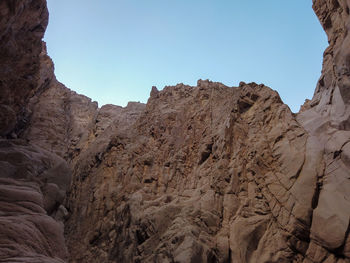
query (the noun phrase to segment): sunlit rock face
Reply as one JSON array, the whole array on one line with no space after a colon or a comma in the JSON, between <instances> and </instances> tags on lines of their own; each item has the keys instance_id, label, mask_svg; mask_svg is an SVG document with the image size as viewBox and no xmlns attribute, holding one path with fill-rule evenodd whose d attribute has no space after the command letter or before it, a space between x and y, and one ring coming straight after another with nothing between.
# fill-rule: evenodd
<instances>
[{"instance_id":1,"label":"sunlit rock face","mask_svg":"<svg viewBox=\"0 0 350 263\"><path fill-rule=\"evenodd\" d=\"M72 214L65 225L72 262L87 261L92 258L98 258L103 262L261 262L286 262L298 258L297 248L301 256L308 244L312 210L312 200L315 194L318 171L312 169L321 159L321 155L310 156L305 153L308 149L307 134L297 121L287 106L282 103L277 93L262 85L241 83L240 87L230 88L218 83L200 80L195 88L180 84L174 87L166 87L161 93L154 89L144 111L136 121L127 125L113 127L95 137L86 151L77 158L74 169L73 188L67 200L67 207ZM315 153L310 148L310 155Z\"/></svg>"},{"instance_id":2,"label":"sunlit rock face","mask_svg":"<svg viewBox=\"0 0 350 263\"><path fill-rule=\"evenodd\" d=\"M307 131L310 138L316 140L315 145L321 147L323 158L323 172L317 179L318 199L313 212L310 234L311 240L308 253L316 262L321 262L327 253L334 253L335 257L350 257L349 223L350 215L350 103L350 38L349 34L350 24L349 13L350 1L313 1L313 7L328 37L329 45L324 54L324 59L322 73L312 100L305 103L303 112L299 113L297 119Z\"/></svg>"},{"instance_id":3,"label":"sunlit rock face","mask_svg":"<svg viewBox=\"0 0 350 263\"><path fill-rule=\"evenodd\" d=\"M305 102L299 114L293 114L281 100L278 93L263 85L242 83L237 87L227 87L220 83L200 79L194 88L181 84L159 91L153 87L147 104L132 102L125 108L108 104L98 109L97 103L68 89L55 79L53 61L47 56L45 44L41 40L47 24L48 15L45 0L19 0L0 2L0 109L0 259L5 262L322 262L350 262L349 213L350 183L350 79L349 0L313 0L313 7L328 36L330 45L325 52L322 74L312 99Z\"/></svg>"}]
</instances>

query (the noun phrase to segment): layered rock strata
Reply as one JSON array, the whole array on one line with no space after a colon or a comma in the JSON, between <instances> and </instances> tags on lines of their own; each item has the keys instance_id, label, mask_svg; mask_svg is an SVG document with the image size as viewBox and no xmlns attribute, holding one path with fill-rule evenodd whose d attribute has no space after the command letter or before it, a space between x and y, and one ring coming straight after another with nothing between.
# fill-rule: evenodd
<instances>
[{"instance_id":1,"label":"layered rock strata","mask_svg":"<svg viewBox=\"0 0 350 263\"><path fill-rule=\"evenodd\" d=\"M293 114L281 100L278 93L263 85L240 83L239 87L227 87L219 83L200 80L195 87L179 84L159 91L154 86L147 104L130 103L124 108L108 104L100 108L88 98L71 91L55 79L53 61L47 56L45 45L41 40L47 24L48 15L45 0L21 0L0 2L0 109L0 262L316 262L350 262L349 214L350 143L350 113L349 14L350 2L346 0L313 0L313 7L327 34L330 44L324 54L323 70L312 100L306 101L299 114Z\"/></svg>"}]
</instances>

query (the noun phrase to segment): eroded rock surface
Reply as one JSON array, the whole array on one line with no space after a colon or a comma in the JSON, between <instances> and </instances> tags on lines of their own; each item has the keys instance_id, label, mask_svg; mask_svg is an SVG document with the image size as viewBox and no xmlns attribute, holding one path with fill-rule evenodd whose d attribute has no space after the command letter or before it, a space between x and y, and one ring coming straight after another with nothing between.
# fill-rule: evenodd
<instances>
[{"instance_id":1,"label":"eroded rock surface","mask_svg":"<svg viewBox=\"0 0 350 263\"><path fill-rule=\"evenodd\" d=\"M317 262L323 262L325 255L329 252L341 257L349 258L349 236L350 204L350 167L348 150L350 143L350 52L350 39L349 35L350 23L349 13L350 1L314 1L313 6L328 37L329 45L324 54L324 59L322 73L312 100L305 103L304 110L298 114L298 120L308 132L310 139L308 141L321 149L323 157L323 173L317 178L318 198L313 213L311 231L311 242L307 253ZM330 262L336 261L333 258Z\"/></svg>"},{"instance_id":2,"label":"eroded rock surface","mask_svg":"<svg viewBox=\"0 0 350 263\"><path fill-rule=\"evenodd\" d=\"M64 216L62 213L65 209L62 204L69 186L71 173L67 163L61 158L52 153L29 144L22 140L0 140L0 262L65 262L68 257L68 253L63 234L64 226L62 222Z\"/></svg>"},{"instance_id":3,"label":"eroded rock surface","mask_svg":"<svg viewBox=\"0 0 350 263\"><path fill-rule=\"evenodd\" d=\"M240 87L230 88L218 83L199 81L197 88L181 85L166 88L160 92L153 90L145 110L137 121L129 127L127 132L116 130L103 148L93 147L89 152L94 152L91 158L81 157L75 166L73 188L68 200L68 208L72 214L66 225L69 246L71 250L72 262L82 262L94 257L103 262L225 262L256 262L263 259L267 262L289 262L305 253L309 234L312 199L316 188L316 173L308 174L317 159L306 155L307 135L290 111L281 101L277 93L262 85L241 83Z\"/></svg>"},{"instance_id":4,"label":"eroded rock surface","mask_svg":"<svg viewBox=\"0 0 350 263\"><path fill-rule=\"evenodd\" d=\"M350 239L349 235L350 195L350 79L349 0L313 0L313 7L328 36L330 45L325 52L322 74L312 99L305 102L299 114L293 114L281 100L278 93L263 85L240 83L239 87L227 87L219 83L200 79L194 88L181 84L159 91L153 86L147 105L131 102L125 108L108 104L98 109L97 103L68 89L55 79L53 61L47 56L45 44L41 40L47 24L47 9L45 0L0 1L0 248L0 262L248 262L350 262Z\"/></svg>"},{"instance_id":5,"label":"eroded rock surface","mask_svg":"<svg viewBox=\"0 0 350 263\"><path fill-rule=\"evenodd\" d=\"M0 262L64 262L69 258L63 234L64 227L60 213L63 208L62 204L69 186L71 173L66 161L52 153L27 142L26 140L16 139L20 133L27 125L30 110L28 104L31 98L36 96L48 87L41 80L41 64L42 40L48 20L48 14L45 0L22 1L0 1L0 8L0 148Z\"/></svg>"},{"instance_id":6,"label":"eroded rock surface","mask_svg":"<svg viewBox=\"0 0 350 263\"><path fill-rule=\"evenodd\" d=\"M20 130L26 123L26 109L28 100L43 88L39 81L40 62L39 55L42 50L42 40L48 21L48 13L45 0L26 1L22 0L18 1L2 0L0 3L0 136L5 136Z\"/></svg>"}]
</instances>

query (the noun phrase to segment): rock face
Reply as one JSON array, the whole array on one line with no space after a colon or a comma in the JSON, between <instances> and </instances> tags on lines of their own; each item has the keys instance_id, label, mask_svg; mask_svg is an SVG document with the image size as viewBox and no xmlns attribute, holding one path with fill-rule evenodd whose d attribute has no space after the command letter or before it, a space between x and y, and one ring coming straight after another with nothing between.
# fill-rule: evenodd
<instances>
[{"instance_id":1,"label":"rock face","mask_svg":"<svg viewBox=\"0 0 350 263\"><path fill-rule=\"evenodd\" d=\"M110 139L98 142L99 148L93 144L88 151L90 156L80 155L75 166L73 183L74 187L68 198L67 206L72 215L66 224L66 229L72 262L84 262L96 257L102 262L256 262L263 259L267 262L289 262L305 253L309 232L312 200L316 187L317 172L310 174L310 169L317 160L306 155L307 143L307 133L297 122L287 106L282 103L277 93L262 85L240 83L241 87L231 88L207 81L199 81L197 87L180 85L166 88L160 92L153 90L145 110L137 121L129 126L126 133L117 127Z\"/></svg>"},{"instance_id":2,"label":"rock face","mask_svg":"<svg viewBox=\"0 0 350 263\"><path fill-rule=\"evenodd\" d=\"M350 1L314 1L313 6L328 37L329 45L324 54L324 58L322 74L317 86L313 99L304 105L305 111L298 114L298 120L308 132L310 138L315 138L316 144L322 147L323 163L323 173L318 178L318 201L313 213L310 233L311 243L308 251L319 261L327 251L349 258L349 244L350 194L350 164L349 160L350 152L350 62L350 38L349 34L350 24L349 13Z\"/></svg>"},{"instance_id":3,"label":"rock face","mask_svg":"<svg viewBox=\"0 0 350 263\"><path fill-rule=\"evenodd\" d=\"M222 84L200 79L194 88L181 84L159 91L153 86L147 105L131 102L124 108L108 104L98 109L97 103L68 89L55 79L53 63L46 53L45 43L41 42L48 18L45 0L20 0L0 2L0 86L0 262L259 262L350 262L349 220L350 216L350 37L349 0L314 0L313 7L328 36L330 45L325 52L322 74L312 99L307 100L298 114L293 114L281 100L278 93L263 85L240 83L239 87L227 87Z\"/></svg>"},{"instance_id":4,"label":"rock face","mask_svg":"<svg viewBox=\"0 0 350 263\"><path fill-rule=\"evenodd\" d=\"M0 136L5 136L20 129L26 124L27 116L26 108L29 99L44 88L39 82L40 60L39 55L42 50L42 40L48 21L48 13L45 0L25 1L19 1L3 0L0 4L0 104Z\"/></svg>"},{"instance_id":5,"label":"rock face","mask_svg":"<svg viewBox=\"0 0 350 263\"><path fill-rule=\"evenodd\" d=\"M40 77L41 67L42 38L48 21L48 14L45 1L38 0L32 1L0 1L0 147L0 262L63 262L69 258L63 234L63 224L53 219L53 217L59 218L62 209L60 205L63 201L70 183L70 169L65 161L51 152L35 146L22 139L15 139L26 126L30 115L29 100L42 92L47 87Z\"/></svg>"},{"instance_id":6,"label":"rock face","mask_svg":"<svg viewBox=\"0 0 350 263\"><path fill-rule=\"evenodd\" d=\"M65 197L65 194L70 182L70 170L65 161L57 156L47 151L29 144L21 140L0 140L0 167L1 171L0 176L0 239L1 243L0 250L0 258L2 262L63 262L68 258L68 254L63 235L63 223L59 221L63 215L65 208L61 205Z\"/></svg>"}]
</instances>

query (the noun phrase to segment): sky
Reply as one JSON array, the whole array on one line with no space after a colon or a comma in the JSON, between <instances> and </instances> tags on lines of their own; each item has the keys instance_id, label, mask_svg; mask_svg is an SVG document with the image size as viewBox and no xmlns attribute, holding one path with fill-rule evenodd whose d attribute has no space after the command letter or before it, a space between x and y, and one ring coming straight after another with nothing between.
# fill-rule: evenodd
<instances>
[{"instance_id":1,"label":"sky","mask_svg":"<svg viewBox=\"0 0 350 263\"><path fill-rule=\"evenodd\" d=\"M195 86L198 79L207 79L223 83L228 86L238 86L240 81L262 83L278 91L283 101L290 107L293 112L297 112L306 98L311 98L321 71L323 52L327 45L327 38L313 10L311 0L296 0L290 1L274 0L103 0L47 0L50 14L49 25L44 39L47 43L48 53L54 61L56 78L69 88L87 96L98 102L100 106L107 104L126 106L128 101L147 102L152 86L156 86L160 90L167 86L182 83Z\"/></svg>"}]
</instances>

